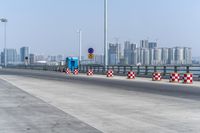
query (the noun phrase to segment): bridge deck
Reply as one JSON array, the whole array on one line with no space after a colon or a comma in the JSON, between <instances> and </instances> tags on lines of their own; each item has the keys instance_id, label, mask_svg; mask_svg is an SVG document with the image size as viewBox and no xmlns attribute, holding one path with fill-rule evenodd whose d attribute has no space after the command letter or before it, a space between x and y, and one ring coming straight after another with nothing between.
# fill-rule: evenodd
<instances>
[{"instance_id":1,"label":"bridge deck","mask_svg":"<svg viewBox=\"0 0 200 133\"><path fill-rule=\"evenodd\" d=\"M4 80L0 79L0 133L99 133L101 132L85 123L66 113L47 103L29 94L14 86L10 84Z\"/></svg>"},{"instance_id":2,"label":"bridge deck","mask_svg":"<svg viewBox=\"0 0 200 133\"><path fill-rule=\"evenodd\" d=\"M65 113L75 117L93 127L103 132L108 133L147 133L151 132L168 133L199 133L200 129L199 122L200 124L200 87L198 86L168 84L168 83L143 82L135 80L136 81L128 81L124 79L116 79L116 78L108 80L105 78L93 77L95 78L89 78L86 76L72 76L66 77L63 73L36 71L8 70L6 71L0 71L0 77L18 87L22 90L65 112ZM23 115L23 113L19 115Z\"/></svg>"}]
</instances>

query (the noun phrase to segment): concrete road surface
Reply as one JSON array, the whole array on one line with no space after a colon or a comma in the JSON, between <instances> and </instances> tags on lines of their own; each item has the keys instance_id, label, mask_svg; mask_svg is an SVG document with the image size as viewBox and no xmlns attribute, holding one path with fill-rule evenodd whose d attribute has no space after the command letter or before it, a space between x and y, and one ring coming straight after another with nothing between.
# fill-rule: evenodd
<instances>
[{"instance_id":1,"label":"concrete road surface","mask_svg":"<svg viewBox=\"0 0 200 133\"><path fill-rule=\"evenodd\" d=\"M15 86L12 85L4 80L0 79L0 133L101 133L101 132L85 123L70 115L47 103L23 91Z\"/></svg>"},{"instance_id":2,"label":"concrete road surface","mask_svg":"<svg viewBox=\"0 0 200 133\"><path fill-rule=\"evenodd\" d=\"M50 116L56 112L58 120L62 118L69 122L67 115L80 122L81 123L76 126L84 124L80 128L84 129L85 126L87 131L92 131L110 133L200 133L200 87L196 86L189 86L172 84L164 84L152 82L126 81L121 81L116 79L90 78L83 76L73 76L67 77L62 73L36 71L8 70L0 70L0 78L4 81L11 83L13 87L18 87L20 92L18 95L25 92L28 96L26 97L31 97L43 103L40 107L46 108L46 104L51 107L47 109L46 113L40 114L25 113L27 112L22 110L22 113L17 113L18 119L11 115L17 122L25 114L25 125L35 125L31 120L26 118L34 115L36 118L41 115L40 120L44 121L43 119ZM7 130L12 129L12 125L9 119L7 119L0 114L0 129L2 129L1 120L7 121ZM32 101L26 100L27 109L31 110L31 109ZM36 132L37 126L32 126L36 129L32 132ZM2 109L9 116L9 112ZM23 101L19 99L19 103L23 103ZM21 125L17 125L14 127L21 127Z\"/></svg>"}]
</instances>

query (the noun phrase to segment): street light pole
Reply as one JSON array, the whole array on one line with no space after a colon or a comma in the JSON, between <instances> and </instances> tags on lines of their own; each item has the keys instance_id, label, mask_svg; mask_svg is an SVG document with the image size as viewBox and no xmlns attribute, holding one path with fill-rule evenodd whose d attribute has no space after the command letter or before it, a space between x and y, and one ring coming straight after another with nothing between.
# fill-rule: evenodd
<instances>
[{"instance_id":1,"label":"street light pole","mask_svg":"<svg viewBox=\"0 0 200 133\"><path fill-rule=\"evenodd\" d=\"M105 71L108 65L108 48L107 44L108 46L107 37L107 0L104 0L104 61Z\"/></svg>"},{"instance_id":2,"label":"street light pole","mask_svg":"<svg viewBox=\"0 0 200 133\"><path fill-rule=\"evenodd\" d=\"M6 48L7 42L7 38L6 27L7 29L6 25L8 21L6 18L4 18L0 19L0 20L3 24L4 22L4 65L6 69L7 65L7 46Z\"/></svg>"},{"instance_id":3,"label":"street light pole","mask_svg":"<svg viewBox=\"0 0 200 133\"><path fill-rule=\"evenodd\" d=\"M80 30L78 31L79 35L79 58L81 64L82 56L82 31Z\"/></svg>"}]
</instances>

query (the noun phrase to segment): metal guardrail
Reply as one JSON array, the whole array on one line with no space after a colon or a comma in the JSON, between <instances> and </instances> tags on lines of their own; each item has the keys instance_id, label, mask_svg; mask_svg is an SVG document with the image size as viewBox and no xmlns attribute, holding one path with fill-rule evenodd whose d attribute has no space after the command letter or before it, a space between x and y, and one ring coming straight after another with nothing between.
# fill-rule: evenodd
<instances>
[{"instance_id":1,"label":"metal guardrail","mask_svg":"<svg viewBox=\"0 0 200 133\"><path fill-rule=\"evenodd\" d=\"M105 69L105 67L103 66L97 66L85 65L81 65L79 69L81 73L82 72L85 73L89 69L94 69L92 70L96 73L102 74L103 73L105 74L106 72L104 71L107 70L112 69L114 71L115 75L125 75L129 72L127 71L132 71L136 72L137 76L146 77L152 76L152 73L155 72L161 72L164 77L169 77L170 74L174 72L176 72L182 74L189 73L193 73L194 77L200 79L200 66L107 66L107 68Z\"/></svg>"},{"instance_id":2,"label":"metal guardrail","mask_svg":"<svg viewBox=\"0 0 200 133\"><path fill-rule=\"evenodd\" d=\"M66 68L65 66L56 66L42 65L17 65L13 66L7 66L7 68L23 69L37 70L50 71L57 71L64 72Z\"/></svg>"},{"instance_id":3,"label":"metal guardrail","mask_svg":"<svg viewBox=\"0 0 200 133\"><path fill-rule=\"evenodd\" d=\"M105 68L104 66L98 65L80 65L79 67L79 71L82 73L86 73L88 69L93 69L94 73L99 74L105 74L106 72L105 70L111 69L114 71L115 75L119 75L123 76L127 74L129 72L127 71L132 71L136 72L137 76L144 77L149 77L151 76L153 72L161 72L164 77L169 77L170 73L175 72L177 72L181 74L188 73L193 73L195 79L196 79L200 80L200 66L161 66L118 66L108 66ZM19 65L17 66L7 66L10 68L27 69L38 70L51 71L55 71L64 72L66 68L66 66L57 66L39 65L29 65L27 66L23 65Z\"/></svg>"}]
</instances>

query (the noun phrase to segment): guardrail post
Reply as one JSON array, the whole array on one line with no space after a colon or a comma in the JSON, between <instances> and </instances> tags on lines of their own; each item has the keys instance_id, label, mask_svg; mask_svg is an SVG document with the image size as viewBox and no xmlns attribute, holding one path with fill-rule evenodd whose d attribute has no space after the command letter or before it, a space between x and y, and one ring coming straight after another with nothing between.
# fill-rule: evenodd
<instances>
[{"instance_id":1,"label":"guardrail post","mask_svg":"<svg viewBox=\"0 0 200 133\"><path fill-rule=\"evenodd\" d=\"M157 72L157 66L154 66L154 72Z\"/></svg>"},{"instance_id":2,"label":"guardrail post","mask_svg":"<svg viewBox=\"0 0 200 133\"><path fill-rule=\"evenodd\" d=\"M130 70L133 71L133 66L130 66Z\"/></svg>"},{"instance_id":3,"label":"guardrail post","mask_svg":"<svg viewBox=\"0 0 200 133\"><path fill-rule=\"evenodd\" d=\"M166 73L166 66L164 66L163 69L163 74L165 77Z\"/></svg>"},{"instance_id":4,"label":"guardrail post","mask_svg":"<svg viewBox=\"0 0 200 133\"><path fill-rule=\"evenodd\" d=\"M148 66L145 66L145 75L148 75Z\"/></svg>"},{"instance_id":5,"label":"guardrail post","mask_svg":"<svg viewBox=\"0 0 200 133\"><path fill-rule=\"evenodd\" d=\"M118 73L120 73L120 66L118 66Z\"/></svg>"},{"instance_id":6,"label":"guardrail post","mask_svg":"<svg viewBox=\"0 0 200 133\"><path fill-rule=\"evenodd\" d=\"M44 69L46 72L47 70L47 66L45 64Z\"/></svg>"},{"instance_id":7,"label":"guardrail post","mask_svg":"<svg viewBox=\"0 0 200 133\"><path fill-rule=\"evenodd\" d=\"M137 66L137 75L141 74L140 73L140 66Z\"/></svg>"},{"instance_id":8,"label":"guardrail post","mask_svg":"<svg viewBox=\"0 0 200 133\"><path fill-rule=\"evenodd\" d=\"M174 72L177 73L178 71L177 66L174 66Z\"/></svg>"},{"instance_id":9,"label":"guardrail post","mask_svg":"<svg viewBox=\"0 0 200 133\"><path fill-rule=\"evenodd\" d=\"M84 72L85 66L83 64L82 68L82 72Z\"/></svg>"},{"instance_id":10,"label":"guardrail post","mask_svg":"<svg viewBox=\"0 0 200 133\"><path fill-rule=\"evenodd\" d=\"M186 68L186 72L189 73L190 73L190 70L188 65Z\"/></svg>"},{"instance_id":11,"label":"guardrail post","mask_svg":"<svg viewBox=\"0 0 200 133\"><path fill-rule=\"evenodd\" d=\"M88 70L88 66L86 66L86 72Z\"/></svg>"},{"instance_id":12,"label":"guardrail post","mask_svg":"<svg viewBox=\"0 0 200 133\"><path fill-rule=\"evenodd\" d=\"M96 71L96 67L95 66L91 66L91 68L89 69L91 69L95 72Z\"/></svg>"},{"instance_id":13,"label":"guardrail post","mask_svg":"<svg viewBox=\"0 0 200 133\"><path fill-rule=\"evenodd\" d=\"M107 70L109 70L109 66L107 66Z\"/></svg>"},{"instance_id":14,"label":"guardrail post","mask_svg":"<svg viewBox=\"0 0 200 133\"><path fill-rule=\"evenodd\" d=\"M85 66L83 64L82 66L82 72L84 72L84 70Z\"/></svg>"},{"instance_id":15,"label":"guardrail post","mask_svg":"<svg viewBox=\"0 0 200 133\"><path fill-rule=\"evenodd\" d=\"M82 65L79 65L79 71L82 71Z\"/></svg>"},{"instance_id":16,"label":"guardrail post","mask_svg":"<svg viewBox=\"0 0 200 133\"><path fill-rule=\"evenodd\" d=\"M126 66L124 66L124 70L123 72L125 75L126 71Z\"/></svg>"}]
</instances>

